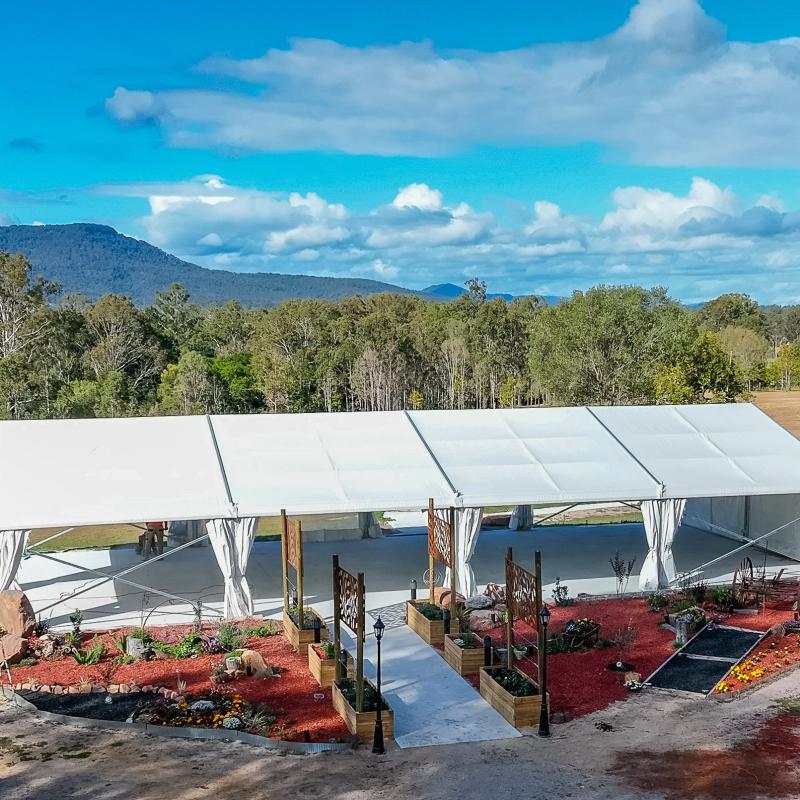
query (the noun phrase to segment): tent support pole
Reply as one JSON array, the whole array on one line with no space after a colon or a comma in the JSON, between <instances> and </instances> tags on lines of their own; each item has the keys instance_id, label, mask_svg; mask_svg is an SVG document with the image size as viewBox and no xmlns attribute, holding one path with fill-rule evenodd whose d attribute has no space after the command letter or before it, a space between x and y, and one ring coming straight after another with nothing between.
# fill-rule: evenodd
<instances>
[{"instance_id":1,"label":"tent support pole","mask_svg":"<svg viewBox=\"0 0 800 800\"><path fill-rule=\"evenodd\" d=\"M702 564L693 569L682 574L671 581L669 585L673 585L695 574L704 570L708 567L720 562L731 556L743 551L758 543L767 539L778 533L788 527L800 521L800 516L754 539L750 540L746 543L720 556Z\"/></svg>"},{"instance_id":2,"label":"tent support pole","mask_svg":"<svg viewBox=\"0 0 800 800\"><path fill-rule=\"evenodd\" d=\"M169 551L128 568L114 575L110 575L56 558L48 554L35 552L31 554L73 567L105 576L103 579L83 588L70 593L56 601L37 611L41 613L62 604L66 601L90 591L110 581L116 580L133 585L137 588L184 602L195 605L191 600L162 592L151 587L143 586L120 580L124 576L155 562L163 559L195 544L199 541L208 538L208 533Z\"/></svg>"}]
</instances>

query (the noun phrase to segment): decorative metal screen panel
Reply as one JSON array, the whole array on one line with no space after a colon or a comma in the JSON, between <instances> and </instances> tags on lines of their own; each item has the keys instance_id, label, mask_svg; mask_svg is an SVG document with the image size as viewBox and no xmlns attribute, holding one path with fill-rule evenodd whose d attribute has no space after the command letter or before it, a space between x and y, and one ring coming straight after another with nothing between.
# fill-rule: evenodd
<instances>
[{"instance_id":1,"label":"decorative metal screen panel","mask_svg":"<svg viewBox=\"0 0 800 800\"><path fill-rule=\"evenodd\" d=\"M364 599L359 590L358 579L340 566L337 570L336 589L338 593L340 616L341 621L357 635L359 634L359 623L364 617L362 612Z\"/></svg>"},{"instance_id":2,"label":"decorative metal screen panel","mask_svg":"<svg viewBox=\"0 0 800 800\"><path fill-rule=\"evenodd\" d=\"M451 525L448 519L442 517L435 512L429 512L428 519L428 552L433 558L447 566L452 568L452 561L451 544L452 536Z\"/></svg>"},{"instance_id":3,"label":"decorative metal screen panel","mask_svg":"<svg viewBox=\"0 0 800 800\"><path fill-rule=\"evenodd\" d=\"M298 572L300 571L302 543L301 538L301 524L296 520L287 518L286 523L286 551L287 563L291 564Z\"/></svg>"},{"instance_id":4,"label":"decorative metal screen panel","mask_svg":"<svg viewBox=\"0 0 800 800\"><path fill-rule=\"evenodd\" d=\"M506 602L512 616L527 623L533 628L538 630L539 620L539 609L536 601L538 595L535 576L511 560L506 558Z\"/></svg>"}]
</instances>

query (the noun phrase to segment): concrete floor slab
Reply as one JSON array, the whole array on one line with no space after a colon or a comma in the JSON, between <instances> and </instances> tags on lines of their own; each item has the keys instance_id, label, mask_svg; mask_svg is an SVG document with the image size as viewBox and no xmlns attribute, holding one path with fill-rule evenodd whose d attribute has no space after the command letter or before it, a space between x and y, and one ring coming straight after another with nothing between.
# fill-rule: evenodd
<instances>
[{"instance_id":1,"label":"concrete floor slab","mask_svg":"<svg viewBox=\"0 0 800 800\"><path fill-rule=\"evenodd\" d=\"M637 558L629 590L638 589L638 572L647 550L642 524L624 524L543 526L530 531L486 530L481 533L472 564L480 587L491 581L504 582L504 553L512 545L516 560L531 567L535 548L542 551L544 595L547 600L557 577L569 587L570 595L614 593L615 582L608 561L617 550L624 558ZM331 554L338 553L343 567L353 572L365 571L368 608L377 608L403 601L409 596L409 580L416 579L422 596L424 571L428 568L425 531L410 527L380 539L307 543L305 553L307 602L316 606L330 599ZM141 623L148 613L150 625L193 620L192 604L170 601L112 581L58 605L44 614L56 625L68 625L68 615L77 607L83 611L86 628ZM18 578L36 609L57 601L72 590L93 585L97 579L86 567L116 572L141 561L131 546L104 550L78 550L58 555L81 566L68 567L34 556L23 561ZM131 574L130 579L194 600L201 600L207 613L220 613L223 595L222 580L210 547L191 547ZM280 548L278 542L257 542L247 570L258 614L277 618L282 610ZM686 570L734 549L736 542L685 526L680 529L673 549L678 570ZM731 556L713 567L706 575L707 581L729 578L743 556L748 553L756 564L764 564L764 552L754 549ZM779 556L766 556L767 566L797 571L797 564Z\"/></svg>"}]
</instances>

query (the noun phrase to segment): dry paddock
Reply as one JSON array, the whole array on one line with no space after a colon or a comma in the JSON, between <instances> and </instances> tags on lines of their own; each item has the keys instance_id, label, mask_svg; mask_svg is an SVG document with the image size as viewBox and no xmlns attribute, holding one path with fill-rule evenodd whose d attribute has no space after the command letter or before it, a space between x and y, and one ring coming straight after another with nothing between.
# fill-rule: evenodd
<instances>
[{"instance_id":1,"label":"dry paddock","mask_svg":"<svg viewBox=\"0 0 800 800\"><path fill-rule=\"evenodd\" d=\"M7 702L0 704L0 796L5 800L43 800L47 798L92 798L96 800L190 800L213 797L217 800L300 797L323 797L329 800L426 800L504 797L613 798L620 800L715 798L720 796L712 765L717 762L743 798L800 796L797 750L789 743L760 752L777 720L774 699L800 694L800 672L795 672L736 702L709 701L647 692L555 729L549 741L533 736L501 742L401 750L393 747L381 758L364 749L345 754L281 755L240 744L165 739L108 731L89 731L30 717ZM653 779L653 765L673 765L666 771L677 780ZM599 722L610 724L611 730L599 730Z\"/></svg>"}]
</instances>

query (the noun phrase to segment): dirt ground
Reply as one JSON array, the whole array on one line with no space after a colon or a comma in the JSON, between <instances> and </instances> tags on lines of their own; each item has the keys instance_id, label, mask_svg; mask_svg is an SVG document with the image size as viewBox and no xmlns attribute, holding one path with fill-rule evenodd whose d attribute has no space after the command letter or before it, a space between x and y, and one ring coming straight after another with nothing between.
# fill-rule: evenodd
<instances>
[{"instance_id":1,"label":"dirt ground","mask_svg":"<svg viewBox=\"0 0 800 800\"><path fill-rule=\"evenodd\" d=\"M754 403L776 421L796 436L800 436L800 391L763 391L754 393Z\"/></svg>"},{"instance_id":2,"label":"dirt ground","mask_svg":"<svg viewBox=\"0 0 800 800\"><path fill-rule=\"evenodd\" d=\"M367 747L347 754L281 755L238 743L161 739L139 734L86 730L33 718L7 702L0 704L0 796L5 800L35 800L91 797L100 800L191 800L213 796L218 800L307 797L334 800L439 800L479 798L564 798L632 800L718 798L715 764L726 777L726 796L784 798L800 796L800 767L794 732L798 719L778 713L774 700L800 694L800 672L796 671L740 700L725 702L646 692L567 724L555 726L550 740L532 736L501 742L401 750L392 746L384 757L374 756ZM610 725L612 730L599 730L597 723Z\"/></svg>"}]
</instances>

